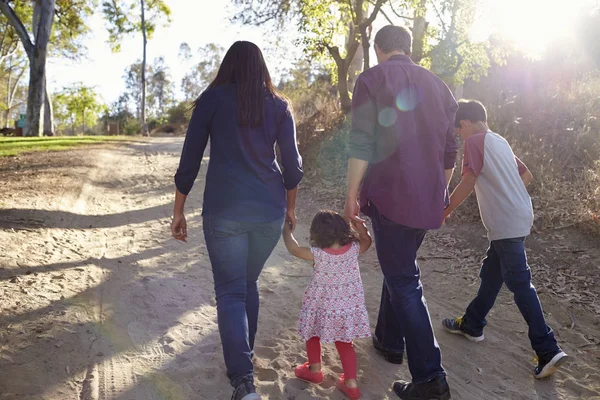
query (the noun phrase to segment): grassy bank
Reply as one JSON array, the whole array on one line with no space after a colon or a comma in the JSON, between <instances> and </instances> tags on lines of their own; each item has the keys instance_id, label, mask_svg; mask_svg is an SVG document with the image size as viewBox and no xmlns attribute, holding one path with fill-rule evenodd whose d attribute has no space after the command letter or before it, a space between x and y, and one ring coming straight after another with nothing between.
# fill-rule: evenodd
<instances>
[{"instance_id":1,"label":"grassy bank","mask_svg":"<svg viewBox=\"0 0 600 400\"><path fill-rule=\"evenodd\" d=\"M49 151L66 150L78 146L107 143L121 142L126 141L132 141L131 137L119 136L76 136L74 137L12 137L0 138L0 157L13 156L26 152Z\"/></svg>"}]
</instances>

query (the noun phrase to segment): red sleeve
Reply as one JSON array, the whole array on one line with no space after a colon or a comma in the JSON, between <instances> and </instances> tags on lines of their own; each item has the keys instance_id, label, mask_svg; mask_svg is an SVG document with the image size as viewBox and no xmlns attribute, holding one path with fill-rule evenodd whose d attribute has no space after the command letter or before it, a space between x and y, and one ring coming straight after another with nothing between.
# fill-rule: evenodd
<instances>
[{"instance_id":1,"label":"red sleeve","mask_svg":"<svg viewBox=\"0 0 600 400\"><path fill-rule=\"evenodd\" d=\"M475 135L466 140L464 147L462 175L471 172L477 177L481 172L484 162L484 153L485 133Z\"/></svg>"},{"instance_id":2,"label":"red sleeve","mask_svg":"<svg viewBox=\"0 0 600 400\"><path fill-rule=\"evenodd\" d=\"M517 157L515 155L515 159L518 167L519 175L521 176L525 174L528 170L527 166Z\"/></svg>"}]
</instances>

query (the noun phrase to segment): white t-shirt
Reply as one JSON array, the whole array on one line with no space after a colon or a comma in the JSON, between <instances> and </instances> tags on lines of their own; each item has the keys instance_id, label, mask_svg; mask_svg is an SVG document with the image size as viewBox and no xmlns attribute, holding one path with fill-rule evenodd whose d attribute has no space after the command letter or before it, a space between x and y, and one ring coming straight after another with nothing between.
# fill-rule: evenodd
<instances>
[{"instance_id":1,"label":"white t-shirt","mask_svg":"<svg viewBox=\"0 0 600 400\"><path fill-rule=\"evenodd\" d=\"M529 236L533 222L533 209L531 199L521 177L527 170L526 166L515 156L508 142L496 133L488 131L471 136L465 143L462 175L471 172L476 176L475 190L483 223L488 232L489 241Z\"/></svg>"}]
</instances>

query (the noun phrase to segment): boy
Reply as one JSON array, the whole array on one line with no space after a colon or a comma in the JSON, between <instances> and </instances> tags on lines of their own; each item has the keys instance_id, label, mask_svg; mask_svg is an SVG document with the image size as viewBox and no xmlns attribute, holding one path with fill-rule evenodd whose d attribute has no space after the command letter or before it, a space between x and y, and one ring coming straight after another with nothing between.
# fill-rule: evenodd
<instances>
[{"instance_id":1,"label":"boy","mask_svg":"<svg viewBox=\"0 0 600 400\"><path fill-rule=\"evenodd\" d=\"M449 332L463 335L474 343L484 340L483 329L486 324L485 317L492 308L503 282L514 295L514 300L529 327L529 338L539 360L533 374L539 379L552 375L565 360L567 356L558 346L551 328L547 326L536 290L531 282L531 272L527 262L524 244L533 223L533 208L526 187L534 178L525 165L516 157L507 141L488 129L486 109L479 101L459 101L459 107L455 121L455 129L464 141L462 180L451 195L450 203L445 212L446 218L475 190L483 223L487 230L490 245L480 273L481 283L477 295L461 318L443 320L442 325Z\"/></svg>"}]
</instances>

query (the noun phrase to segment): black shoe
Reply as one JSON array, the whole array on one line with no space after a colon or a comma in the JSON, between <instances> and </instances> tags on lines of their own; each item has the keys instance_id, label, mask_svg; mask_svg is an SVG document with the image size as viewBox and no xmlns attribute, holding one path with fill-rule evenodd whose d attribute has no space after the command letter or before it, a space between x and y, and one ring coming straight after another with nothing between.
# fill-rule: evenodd
<instances>
[{"instance_id":1,"label":"black shoe","mask_svg":"<svg viewBox=\"0 0 600 400\"><path fill-rule=\"evenodd\" d=\"M403 363L403 359L404 353L395 351L389 350L382 346L376 338L377 337L373 336L373 346L379 354L383 356L384 359L390 363L399 365Z\"/></svg>"},{"instance_id":2,"label":"black shoe","mask_svg":"<svg viewBox=\"0 0 600 400\"><path fill-rule=\"evenodd\" d=\"M256 392L254 384L250 381L244 380L235 387L233 395L231 400L260 400L261 398Z\"/></svg>"},{"instance_id":3,"label":"black shoe","mask_svg":"<svg viewBox=\"0 0 600 400\"><path fill-rule=\"evenodd\" d=\"M568 360L568 355L561 350L560 350L547 356L538 358L538 366L534 370L535 378L540 379L550 376L555 373L560 366L564 364L564 362Z\"/></svg>"},{"instance_id":4,"label":"black shoe","mask_svg":"<svg viewBox=\"0 0 600 400\"><path fill-rule=\"evenodd\" d=\"M473 332L466 329L463 325L463 317L460 317L456 319L445 319L442 321L442 325L446 331L455 334L460 334L464 336L471 341L476 342L480 342L484 340L483 332Z\"/></svg>"},{"instance_id":5,"label":"black shoe","mask_svg":"<svg viewBox=\"0 0 600 400\"><path fill-rule=\"evenodd\" d=\"M416 384L400 381L394 382L393 387L393 392L403 400L447 400L451 399L450 389L445 376L439 376L426 383Z\"/></svg>"}]
</instances>

